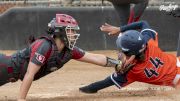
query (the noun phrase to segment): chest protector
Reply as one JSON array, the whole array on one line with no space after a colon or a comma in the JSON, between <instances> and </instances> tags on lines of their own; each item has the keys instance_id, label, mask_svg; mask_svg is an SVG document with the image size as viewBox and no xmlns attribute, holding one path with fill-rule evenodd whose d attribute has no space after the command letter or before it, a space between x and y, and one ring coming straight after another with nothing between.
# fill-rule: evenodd
<instances>
[{"instance_id":1,"label":"chest protector","mask_svg":"<svg viewBox=\"0 0 180 101\"><path fill-rule=\"evenodd\" d=\"M41 39L45 39L51 42L52 44L51 48L52 46L52 48L50 56L46 61L44 65L43 65L39 71L35 76L35 80L36 80L50 73L59 69L72 58L72 51L69 49L65 47L61 52L59 52L53 38L51 37L44 36L44 37L39 38Z\"/></svg>"},{"instance_id":2,"label":"chest protector","mask_svg":"<svg viewBox=\"0 0 180 101\"><path fill-rule=\"evenodd\" d=\"M45 37L41 37L38 39L44 39L50 42L51 44L51 49L52 47L51 53L48 59L46 60L44 65L42 65L42 66L38 72L35 76L34 80L36 80L54 71L59 69L72 58L72 51L69 49L65 47L61 52L59 52L53 38L48 36L43 36ZM12 56L12 60L15 65L14 67L15 67L17 74L19 74L19 79L23 80L24 76L26 73L30 57L31 53L30 50L31 50L29 46L28 48L26 48L20 51L13 55Z\"/></svg>"}]
</instances>

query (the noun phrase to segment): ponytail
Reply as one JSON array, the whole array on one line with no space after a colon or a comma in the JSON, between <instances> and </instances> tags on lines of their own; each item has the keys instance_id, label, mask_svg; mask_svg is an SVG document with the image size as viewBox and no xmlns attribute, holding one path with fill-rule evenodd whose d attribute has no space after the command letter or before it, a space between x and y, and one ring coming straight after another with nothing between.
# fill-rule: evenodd
<instances>
[{"instance_id":1,"label":"ponytail","mask_svg":"<svg viewBox=\"0 0 180 101\"><path fill-rule=\"evenodd\" d=\"M31 44L36 40L34 35L30 35L26 41L28 45L29 44L30 45Z\"/></svg>"}]
</instances>

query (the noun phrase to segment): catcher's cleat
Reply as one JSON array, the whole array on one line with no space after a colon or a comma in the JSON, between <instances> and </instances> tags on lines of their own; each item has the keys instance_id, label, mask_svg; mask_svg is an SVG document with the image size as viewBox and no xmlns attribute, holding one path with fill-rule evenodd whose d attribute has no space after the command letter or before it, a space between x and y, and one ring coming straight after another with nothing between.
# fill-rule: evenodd
<instances>
[{"instance_id":1,"label":"catcher's cleat","mask_svg":"<svg viewBox=\"0 0 180 101\"><path fill-rule=\"evenodd\" d=\"M93 93L97 93L98 90L94 89L93 89L89 86L85 86L80 88L79 87L79 91L85 93L92 94Z\"/></svg>"}]
</instances>

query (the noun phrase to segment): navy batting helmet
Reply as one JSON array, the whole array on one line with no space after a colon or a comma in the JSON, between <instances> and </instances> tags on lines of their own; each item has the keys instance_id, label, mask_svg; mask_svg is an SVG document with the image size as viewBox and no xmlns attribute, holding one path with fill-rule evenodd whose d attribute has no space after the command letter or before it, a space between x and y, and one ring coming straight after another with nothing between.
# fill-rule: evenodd
<instances>
[{"instance_id":1,"label":"navy batting helmet","mask_svg":"<svg viewBox=\"0 0 180 101\"><path fill-rule=\"evenodd\" d=\"M117 48L127 55L129 56L133 55L137 55L144 51L146 43L144 39L143 35L141 35L141 33L135 30L127 30L129 31L125 31L122 35L123 36L118 37L118 39L116 41Z\"/></svg>"}]
</instances>

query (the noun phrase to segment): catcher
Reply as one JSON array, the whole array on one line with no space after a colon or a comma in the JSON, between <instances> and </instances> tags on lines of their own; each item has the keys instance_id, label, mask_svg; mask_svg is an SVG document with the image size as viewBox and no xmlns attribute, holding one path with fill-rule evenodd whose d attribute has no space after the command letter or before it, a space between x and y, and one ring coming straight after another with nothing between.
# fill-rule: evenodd
<instances>
[{"instance_id":1,"label":"catcher","mask_svg":"<svg viewBox=\"0 0 180 101\"><path fill-rule=\"evenodd\" d=\"M31 38L32 43L26 48L17 52L10 56L7 56L3 54L0 54L0 84L1 86L7 83L17 81L18 79L22 80L22 82L19 93L18 101L25 101L28 91L29 90L33 80L37 80L59 69L71 59L74 59L80 61L94 64L107 67L116 67L120 66L123 62L113 59L112 59L103 55L90 53L86 52L79 48L74 46L76 42L76 41L80 35L76 32L79 30L79 27L76 20L72 17L68 15L64 14L56 14L56 18L53 19L48 25L48 31L46 35L35 40Z\"/></svg>"},{"instance_id":2,"label":"catcher","mask_svg":"<svg viewBox=\"0 0 180 101\"><path fill-rule=\"evenodd\" d=\"M119 88L121 88L127 86L127 85L136 81L152 84L166 86L178 87L179 84L180 86L180 57L177 57L171 54L166 53L161 50L158 46L158 41L157 32L151 29L147 22L143 21L139 21L141 22L135 22L131 24L120 27L116 27L108 24L102 25L101 30L105 32L107 32L111 35L118 35L120 31L121 32L123 33L119 35L119 36L116 41L117 47L119 49L119 53L118 58L121 59L125 58L125 60L122 67L116 68L116 72L109 76L105 79L91 84L83 87L79 88L80 91L86 93L95 93L100 90L110 86L115 85ZM139 30L141 31L137 31L137 29Z\"/></svg>"}]
</instances>

